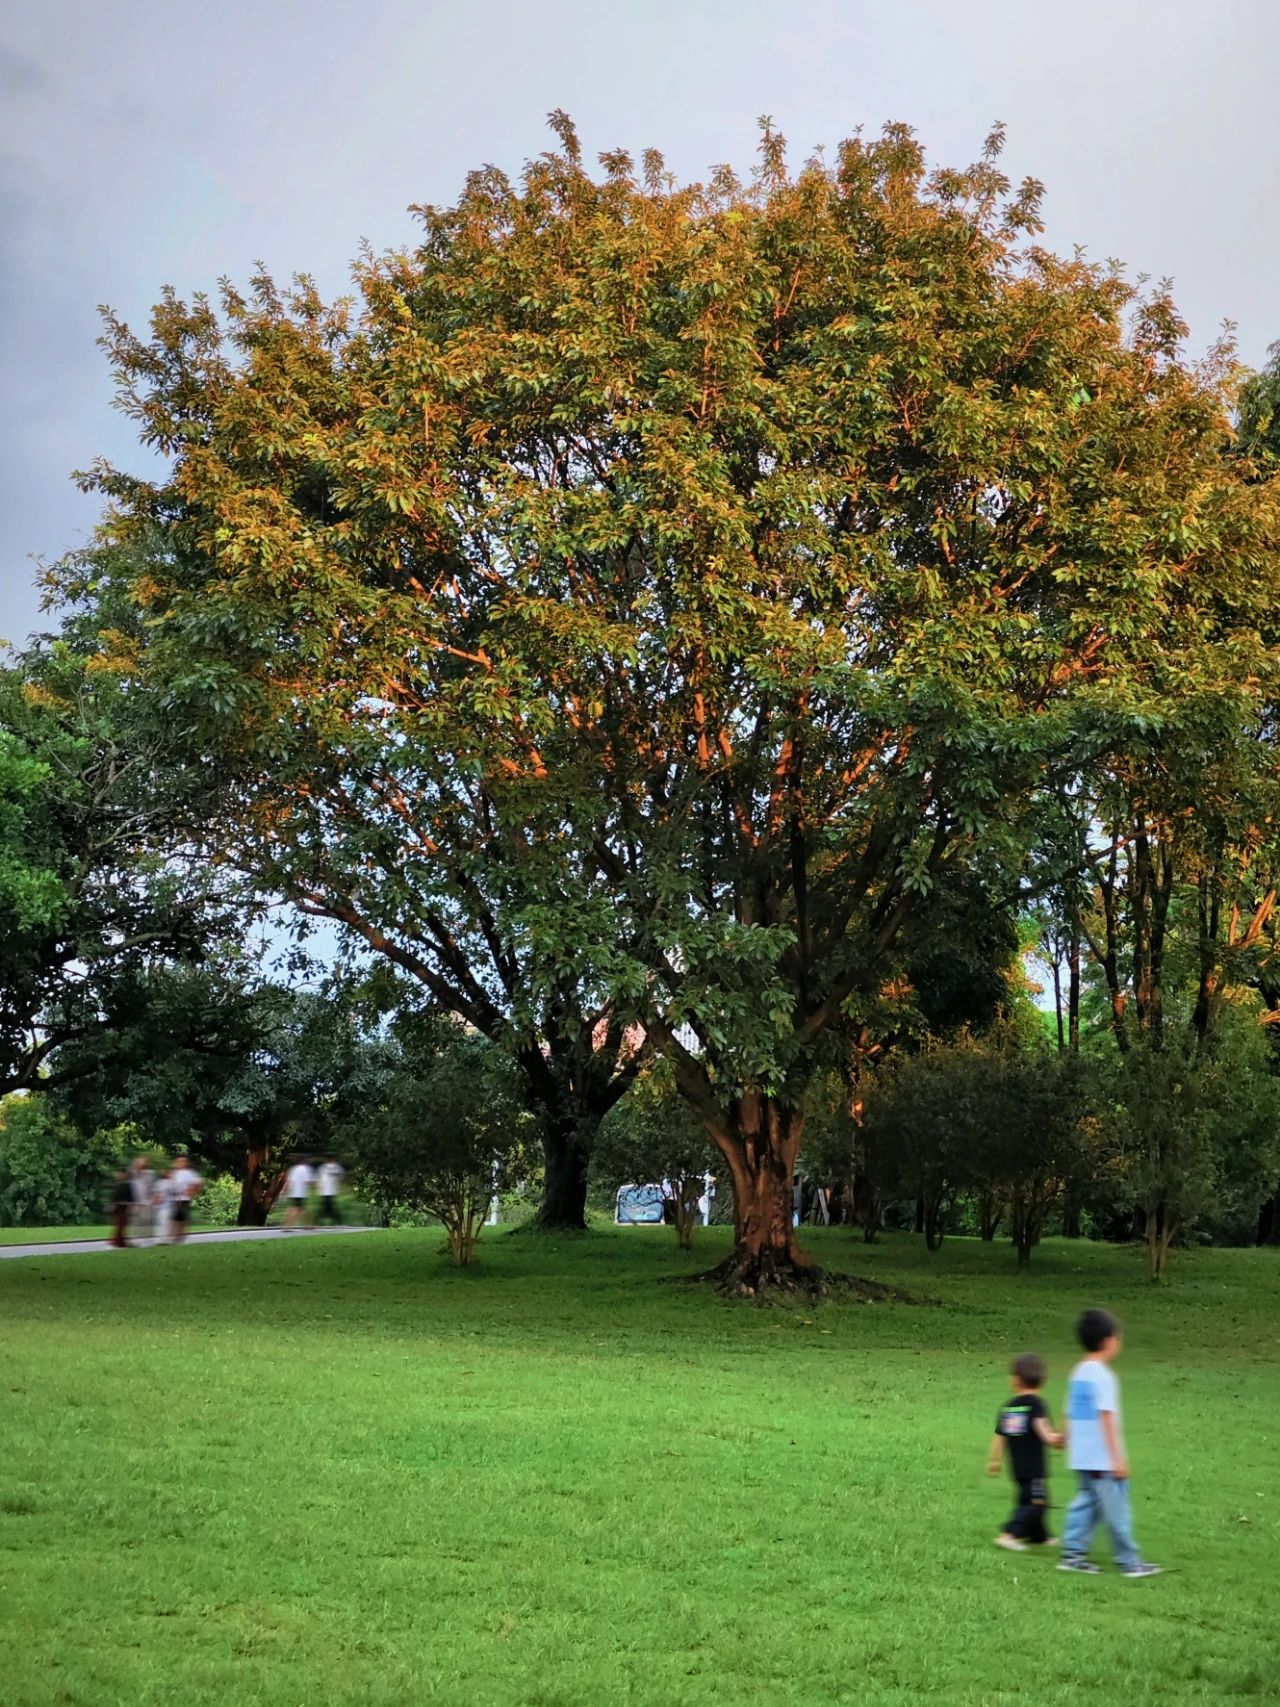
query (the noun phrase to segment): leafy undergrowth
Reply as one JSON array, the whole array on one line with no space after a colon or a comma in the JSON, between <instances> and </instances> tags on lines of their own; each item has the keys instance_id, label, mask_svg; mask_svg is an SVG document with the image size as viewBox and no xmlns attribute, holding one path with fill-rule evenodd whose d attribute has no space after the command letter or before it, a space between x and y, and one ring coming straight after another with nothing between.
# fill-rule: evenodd
<instances>
[{"instance_id":1,"label":"leafy undergrowth","mask_svg":"<svg viewBox=\"0 0 1280 1707\"><path fill-rule=\"evenodd\" d=\"M1280 1263L1275 1252L1188 1252L1163 1291L1148 1286L1132 1252L1052 1242L1019 1274L1008 1249L955 1240L931 1258L910 1238L867 1249L834 1229L808 1241L818 1262L940 1301L936 1309L834 1298L818 1307L763 1311L654 1281L704 1269L724 1248L718 1229L684 1257L662 1230L627 1229L570 1240L488 1237L474 1271L449 1269L436 1231L31 1259L0 1265L0 1364L5 1446L0 1462L0 1689L7 1707L187 1704L502 1707L689 1707L914 1702L922 1691L947 1704L1275 1700L1273 1584L1280 1569L1280 1496L1274 1476L1280 1408ZM1046 1557L1001 1555L990 1546L1009 1494L980 1474L1009 1356L1032 1346L1051 1357L1050 1405L1059 1406L1074 1311L1093 1301L1113 1304L1128 1320L1125 1380L1139 1542L1176 1573L1152 1582L1063 1577Z\"/></svg>"}]
</instances>

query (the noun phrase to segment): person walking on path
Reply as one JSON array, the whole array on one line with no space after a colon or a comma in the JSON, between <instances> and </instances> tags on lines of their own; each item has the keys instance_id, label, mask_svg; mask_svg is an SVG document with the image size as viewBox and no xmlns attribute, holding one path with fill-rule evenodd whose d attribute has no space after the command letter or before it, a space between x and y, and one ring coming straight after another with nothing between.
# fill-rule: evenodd
<instances>
[{"instance_id":1,"label":"person walking on path","mask_svg":"<svg viewBox=\"0 0 1280 1707\"><path fill-rule=\"evenodd\" d=\"M134 1198L129 1172L122 1168L117 1168L114 1173L110 1204L112 1227L111 1244L117 1248L126 1248L129 1243L127 1235Z\"/></svg>"},{"instance_id":2,"label":"person walking on path","mask_svg":"<svg viewBox=\"0 0 1280 1707\"><path fill-rule=\"evenodd\" d=\"M316 1171L308 1158L296 1158L287 1172L284 1191L287 1203L283 1224L287 1229L294 1229L305 1220L308 1207L308 1200L316 1182Z\"/></svg>"},{"instance_id":3,"label":"person walking on path","mask_svg":"<svg viewBox=\"0 0 1280 1707\"><path fill-rule=\"evenodd\" d=\"M195 1197L204 1189L204 1179L193 1169L187 1156L183 1154L178 1156L169 1177L171 1192L172 1237L174 1244L183 1242L189 1229L191 1209Z\"/></svg>"},{"instance_id":4,"label":"person walking on path","mask_svg":"<svg viewBox=\"0 0 1280 1707\"><path fill-rule=\"evenodd\" d=\"M132 1163L130 1170L130 1182L132 1190L132 1226L135 1244L151 1235L154 1223L154 1197L156 1178L148 1156L138 1155Z\"/></svg>"},{"instance_id":5,"label":"person walking on path","mask_svg":"<svg viewBox=\"0 0 1280 1707\"><path fill-rule=\"evenodd\" d=\"M334 1156L326 1156L318 1171L318 1188L321 1201L317 1221L343 1224L338 1202L345 1175L344 1169Z\"/></svg>"},{"instance_id":6,"label":"person walking on path","mask_svg":"<svg viewBox=\"0 0 1280 1707\"><path fill-rule=\"evenodd\" d=\"M164 1167L154 1178L151 1191L152 1220L155 1243L162 1244L168 1241L171 1227L173 1196L172 1167Z\"/></svg>"}]
</instances>

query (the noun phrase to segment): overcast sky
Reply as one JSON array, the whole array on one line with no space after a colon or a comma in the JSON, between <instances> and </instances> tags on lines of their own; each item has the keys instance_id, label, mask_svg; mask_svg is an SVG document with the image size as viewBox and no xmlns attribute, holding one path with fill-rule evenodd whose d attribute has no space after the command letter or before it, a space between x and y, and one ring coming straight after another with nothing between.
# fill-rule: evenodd
<instances>
[{"instance_id":1,"label":"overcast sky","mask_svg":"<svg viewBox=\"0 0 1280 1707\"><path fill-rule=\"evenodd\" d=\"M659 147L682 177L724 160L750 167L758 114L772 113L800 160L814 147L893 119L913 124L936 161L967 164L995 119L1008 122L1007 169L1046 181L1049 241L1127 260L1132 271L1171 276L1197 346L1234 319L1243 356L1256 364L1280 332L1280 2L1270 0L678 0L452 0L305 0L6 0L0 27L0 356L4 400L0 470L0 636L19 638L39 620L31 557L54 557L87 537L96 511L69 478L97 455L138 464L125 421L112 411L95 310L106 302L137 325L165 282L184 295L245 274L259 257L280 277L304 269L335 294L362 236L380 248L413 238L408 203L453 199L468 169L490 160L512 171L549 144L544 115L557 106L573 114L586 149Z\"/></svg>"}]
</instances>

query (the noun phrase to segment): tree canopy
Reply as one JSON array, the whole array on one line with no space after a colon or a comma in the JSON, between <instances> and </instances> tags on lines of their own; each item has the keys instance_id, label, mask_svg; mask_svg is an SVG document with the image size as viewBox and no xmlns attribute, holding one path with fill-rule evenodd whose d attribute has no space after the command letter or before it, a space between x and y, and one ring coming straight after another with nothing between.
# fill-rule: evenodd
<instances>
[{"instance_id":1,"label":"tree canopy","mask_svg":"<svg viewBox=\"0 0 1280 1707\"><path fill-rule=\"evenodd\" d=\"M1116 270L1040 246L1037 183L1012 187L1000 170L998 133L972 167L933 170L901 125L790 172L781 138L766 124L755 175L677 185L657 157L607 153L593 174L566 117L553 115L560 144L512 183L493 168L474 173L454 206L423 208L417 248L359 260L356 300L326 306L305 278L283 293L265 276L213 303L164 295L145 340L111 319L107 337L124 406L168 468L156 481L98 469L116 542L163 541L144 571L127 555L124 581L149 624L147 670L190 735L234 773L227 832L267 886L340 921L551 1084L567 1155L634 1073L633 1036L662 1051L726 1161L735 1195L734 1281L751 1288L804 1269L791 1226L791 1181L808 1092L928 937L946 872L980 858L1019 869L1045 797L1074 801L1085 777L1125 771L1135 740L1194 755L1211 725L1256 732L1273 698L1277 494L1233 453L1230 351L1190 364L1167 292L1142 293Z\"/></svg>"}]
</instances>

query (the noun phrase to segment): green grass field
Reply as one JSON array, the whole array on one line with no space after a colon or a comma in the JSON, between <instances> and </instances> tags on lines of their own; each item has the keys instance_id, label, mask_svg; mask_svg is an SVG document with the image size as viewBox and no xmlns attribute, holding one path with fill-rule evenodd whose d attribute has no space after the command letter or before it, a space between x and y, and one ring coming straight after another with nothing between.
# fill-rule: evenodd
<instances>
[{"instance_id":1,"label":"green grass field","mask_svg":"<svg viewBox=\"0 0 1280 1707\"><path fill-rule=\"evenodd\" d=\"M750 1703L1021 1703L1274 1701L1280 1538L1280 1262L1273 1251L1180 1254L1166 1289L1150 1288L1132 1252L1050 1242L1020 1276L1006 1247L954 1241L932 1259L905 1237L868 1250L834 1229L810 1241L823 1260L930 1294L942 1307L842 1303L758 1311L668 1281L721 1249L718 1229L689 1263L664 1231L636 1229L550 1243L528 1235L489 1238L473 1272L450 1271L432 1231L25 1260L0 1264L0 1696L8 1707L182 1704L503 1707L736 1707ZM1063 1576L1048 1555L1008 1556L990 1546L1009 1495L981 1472L1010 1354L1033 1346L1051 1356L1050 1404L1058 1407L1076 1309L1110 1302L1129 1323L1123 1360L1139 1544L1173 1573L1151 1582Z\"/></svg>"},{"instance_id":2,"label":"green grass field","mask_svg":"<svg viewBox=\"0 0 1280 1707\"><path fill-rule=\"evenodd\" d=\"M53 1227L0 1227L0 1247L15 1244L48 1243L65 1243L98 1240L110 1237L111 1227L106 1223L83 1225L68 1225Z\"/></svg>"}]
</instances>

